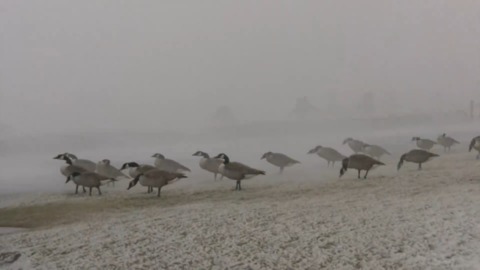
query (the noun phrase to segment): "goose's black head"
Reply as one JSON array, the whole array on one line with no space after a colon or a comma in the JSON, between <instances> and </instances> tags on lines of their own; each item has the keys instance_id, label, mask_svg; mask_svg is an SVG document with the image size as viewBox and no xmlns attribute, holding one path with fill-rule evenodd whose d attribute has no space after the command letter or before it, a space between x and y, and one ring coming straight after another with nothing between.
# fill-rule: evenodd
<instances>
[{"instance_id":1,"label":"goose's black head","mask_svg":"<svg viewBox=\"0 0 480 270\"><path fill-rule=\"evenodd\" d=\"M75 159L76 161L76 156L72 155L73 154L63 153L65 154L60 154L53 158L53 159L62 160L66 161L67 164L72 165L72 159Z\"/></svg>"},{"instance_id":2,"label":"goose's black head","mask_svg":"<svg viewBox=\"0 0 480 270\"><path fill-rule=\"evenodd\" d=\"M228 164L230 162L229 158L226 154L222 153L219 154L214 158L223 160L224 165L225 164Z\"/></svg>"},{"instance_id":3,"label":"goose's black head","mask_svg":"<svg viewBox=\"0 0 480 270\"><path fill-rule=\"evenodd\" d=\"M108 159L104 159L100 162L106 165L110 165L110 160Z\"/></svg>"},{"instance_id":4,"label":"goose's black head","mask_svg":"<svg viewBox=\"0 0 480 270\"><path fill-rule=\"evenodd\" d=\"M264 159L268 157L273 154L270 150L269 152L264 153L261 158L262 159Z\"/></svg>"},{"instance_id":5,"label":"goose's black head","mask_svg":"<svg viewBox=\"0 0 480 270\"><path fill-rule=\"evenodd\" d=\"M198 151L196 152L191 156L201 156L207 158L209 158L209 155L206 153L202 151Z\"/></svg>"},{"instance_id":6,"label":"goose's black head","mask_svg":"<svg viewBox=\"0 0 480 270\"><path fill-rule=\"evenodd\" d=\"M66 152L65 154L64 152L64 156L65 156L73 160L77 160L78 159L76 155Z\"/></svg>"},{"instance_id":7,"label":"goose's black head","mask_svg":"<svg viewBox=\"0 0 480 270\"><path fill-rule=\"evenodd\" d=\"M126 163L125 163L122 165L121 170L122 170L133 167L139 167L139 164L135 162L128 162Z\"/></svg>"},{"instance_id":8,"label":"goose's black head","mask_svg":"<svg viewBox=\"0 0 480 270\"><path fill-rule=\"evenodd\" d=\"M60 154L56 156L52 159L63 160L64 160L65 155L64 154Z\"/></svg>"},{"instance_id":9,"label":"goose's black head","mask_svg":"<svg viewBox=\"0 0 480 270\"><path fill-rule=\"evenodd\" d=\"M68 176L66 182L67 183L73 179L74 178L80 175L80 173L78 172L74 172Z\"/></svg>"},{"instance_id":10,"label":"goose's black head","mask_svg":"<svg viewBox=\"0 0 480 270\"><path fill-rule=\"evenodd\" d=\"M315 153L323 147L319 145L309 151L308 154L314 154Z\"/></svg>"},{"instance_id":11,"label":"goose's black head","mask_svg":"<svg viewBox=\"0 0 480 270\"><path fill-rule=\"evenodd\" d=\"M420 140L420 137L412 137L412 141L416 141Z\"/></svg>"},{"instance_id":12,"label":"goose's black head","mask_svg":"<svg viewBox=\"0 0 480 270\"><path fill-rule=\"evenodd\" d=\"M159 153L154 153L156 154L152 155L153 158L164 159L165 159L165 156Z\"/></svg>"}]
</instances>

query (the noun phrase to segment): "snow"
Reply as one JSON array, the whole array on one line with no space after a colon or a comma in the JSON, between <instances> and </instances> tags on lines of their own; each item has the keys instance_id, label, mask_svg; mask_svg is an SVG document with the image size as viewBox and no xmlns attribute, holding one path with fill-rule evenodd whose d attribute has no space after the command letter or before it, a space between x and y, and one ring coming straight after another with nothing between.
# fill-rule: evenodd
<instances>
[{"instance_id":1,"label":"snow","mask_svg":"<svg viewBox=\"0 0 480 270\"><path fill-rule=\"evenodd\" d=\"M118 208L111 212L103 211L79 222L29 230L0 236L0 253L18 251L23 255L12 267L51 269L246 269L480 269L480 199L480 179L477 172L478 164L471 153L465 153L463 144L457 152L444 155L424 165L424 170L418 172L415 165L407 163L398 173L395 169L395 157L387 161L387 166L377 168L367 180L356 180L356 172L349 171L342 179L338 179L338 168L326 168L320 160L291 168L281 175L273 173L245 181L242 192L234 192L234 181L225 180L214 182L208 173L198 173L196 179L185 179L165 188L161 198L145 194L143 189L135 189L128 192L119 187L108 189L104 197L73 196L69 194L27 194L2 200L2 206L16 206L68 200L80 204L92 200L104 201L113 200L141 200L147 206Z\"/></svg>"}]
</instances>

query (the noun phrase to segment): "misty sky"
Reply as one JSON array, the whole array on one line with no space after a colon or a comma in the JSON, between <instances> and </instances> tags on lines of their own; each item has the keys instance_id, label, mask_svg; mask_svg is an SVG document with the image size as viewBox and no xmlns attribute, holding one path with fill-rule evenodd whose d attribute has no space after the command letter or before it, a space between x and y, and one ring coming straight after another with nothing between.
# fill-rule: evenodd
<instances>
[{"instance_id":1,"label":"misty sky","mask_svg":"<svg viewBox=\"0 0 480 270\"><path fill-rule=\"evenodd\" d=\"M78 127L93 128L127 126L134 122L146 125L204 119L219 105L229 104L239 116L248 119L281 119L292 107L296 97L307 96L318 106L325 106L330 98L349 104L367 90L376 92L385 109L404 111L423 107L454 109L467 103L471 96L480 100L480 1L386 1L127 1L66 1L62 0L32 1L2 0L0 6L0 120L20 130L60 129L73 124ZM439 99L435 103L430 99L435 96Z\"/></svg>"}]
</instances>

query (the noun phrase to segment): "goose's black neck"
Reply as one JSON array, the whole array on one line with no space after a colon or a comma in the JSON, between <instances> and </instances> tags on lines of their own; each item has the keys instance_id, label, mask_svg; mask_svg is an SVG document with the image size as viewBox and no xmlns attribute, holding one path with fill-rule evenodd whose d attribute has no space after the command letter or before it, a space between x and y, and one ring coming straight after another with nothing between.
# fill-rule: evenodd
<instances>
[{"instance_id":1,"label":"goose's black neck","mask_svg":"<svg viewBox=\"0 0 480 270\"><path fill-rule=\"evenodd\" d=\"M73 164L71 159L66 155L64 156L64 160L65 160L67 164L72 165Z\"/></svg>"}]
</instances>

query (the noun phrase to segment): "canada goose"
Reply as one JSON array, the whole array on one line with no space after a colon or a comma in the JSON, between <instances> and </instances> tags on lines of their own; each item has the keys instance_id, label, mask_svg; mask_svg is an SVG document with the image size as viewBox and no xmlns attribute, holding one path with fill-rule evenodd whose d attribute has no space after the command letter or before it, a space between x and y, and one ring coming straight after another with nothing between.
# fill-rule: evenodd
<instances>
[{"instance_id":1,"label":"canada goose","mask_svg":"<svg viewBox=\"0 0 480 270\"><path fill-rule=\"evenodd\" d=\"M402 155L399 162L397 166L397 170L401 170L400 169L405 161L415 163L419 164L418 165L418 169L421 170L422 168L422 163L424 163L435 157L438 157L439 155L420 149L414 149L405 154Z\"/></svg>"},{"instance_id":2,"label":"canada goose","mask_svg":"<svg viewBox=\"0 0 480 270\"><path fill-rule=\"evenodd\" d=\"M169 159L167 159L161 154L157 153L151 156L156 159L155 160L155 165L158 169L163 170L169 172L176 172L180 173L185 172L190 172L190 169L173 160Z\"/></svg>"},{"instance_id":3,"label":"canada goose","mask_svg":"<svg viewBox=\"0 0 480 270\"><path fill-rule=\"evenodd\" d=\"M210 158L210 156L206 153L202 151L197 151L191 156L200 156L202 157L199 162L199 166L203 169L210 172L214 174L214 181L216 181L217 177L218 172L219 173L218 169L219 167L223 162L224 161L214 158ZM223 175L221 175L221 180L223 177Z\"/></svg>"},{"instance_id":4,"label":"canada goose","mask_svg":"<svg viewBox=\"0 0 480 270\"><path fill-rule=\"evenodd\" d=\"M141 173L134 178L129 184L127 190L131 189L134 185L135 186L139 181L142 186L153 187L158 188L158 192L157 196L160 197L161 188L166 185L175 182L172 180L178 180L182 178L187 178L187 176L181 173L177 173L169 172L157 169L153 169L155 170L150 170L144 173Z\"/></svg>"},{"instance_id":5,"label":"canada goose","mask_svg":"<svg viewBox=\"0 0 480 270\"><path fill-rule=\"evenodd\" d=\"M237 162L231 162L228 156L224 153L220 153L214 158L222 159L223 163L219 167L219 172L226 177L233 180L236 180L236 186L235 190L241 190L241 181L245 179L249 179L255 176L260 175L265 175L265 172L260 170L255 169L241 163Z\"/></svg>"},{"instance_id":6,"label":"canada goose","mask_svg":"<svg viewBox=\"0 0 480 270\"><path fill-rule=\"evenodd\" d=\"M128 179L130 178L112 165L109 159L103 159L97 163L96 173L118 181L122 178L124 178ZM113 185L114 187L114 183L113 181Z\"/></svg>"},{"instance_id":7,"label":"canada goose","mask_svg":"<svg viewBox=\"0 0 480 270\"><path fill-rule=\"evenodd\" d=\"M71 159L67 156L65 157L66 165L62 166L60 170L62 175L63 175L68 178L68 177L74 173L81 173L88 172L85 168L73 165ZM84 186L82 186L84 194L86 191L86 190ZM78 184L76 187L76 195L78 192Z\"/></svg>"},{"instance_id":8,"label":"canada goose","mask_svg":"<svg viewBox=\"0 0 480 270\"><path fill-rule=\"evenodd\" d=\"M280 168L279 174L283 173L284 168L287 167L292 166L296 164L299 164L300 162L291 158L284 154L280 153L274 153L269 151L269 152L264 153L261 158L261 159L265 159L271 164Z\"/></svg>"},{"instance_id":9,"label":"canada goose","mask_svg":"<svg viewBox=\"0 0 480 270\"><path fill-rule=\"evenodd\" d=\"M380 146L376 145L364 144L363 148L363 152L368 155L374 158L379 159L384 155L391 155L387 150Z\"/></svg>"},{"instance_id":10,"label":"canada goose","mask_svg":"<svg viewBox=\"0 0 480 270\"><path fill-rule=\"evenodd\" d=\"M323 147L319 145L309 151L308 154L313 154L315 153L320 157L328 161L327 166L328 168L332 162L332 167L334 167L335 162L340 161L347 157L343 155L336 150L332 148L328 147Z\"/></svg>"},{"instance_id":11,"label":"canada goose","mask_svg":"<svg viewBox=\"0 0 480 270\"><path fill-rule=\"evenodd\" d=\"M123 170L128 169L128 173L131 178L135 178L136 177L140 174L148 172L148 171L156 169L154 166L146 164L139 165L138 163L134 162L127 162L122 165L121 170ZM153 187L148 185L148 189L147 193L149 193L153 192Z\"/></svg>"},{"instance_id":12,"label":"canada goose","mask_svg":"<svg viewBox=\"0 0 480 270\"><path fill-rule=\"evenodd\" d=\"M143 164L141 165L135 162L127 162L122 165L121 170L129 169L128 170L128 174L131 178L135 178L138 174L148 172L146 171L152 170L157 168L151 165L145 164Z\"/></svg>"},{"instance_id":13,"label":"canada goose","mask_svg":"<svg viewBox=\"0 0 480 270\"><path fill-rule=\"evenodd\" d=\"M89 188L89 194L91 197L92 193L92 188L95 187L98 189L99 195L102 195L100 188L101 182L102 180L106 180L105 177L93 172L86 172L82 173L74 172L67 178L66 183L67 183L71 180L77 185L75 194L79 193L78 192L78 186L90 187Z\"/></svg>"},{"instance_id":14,"label":"canada goose","mask_svg":"<svg viewBox=\"0 0 480 270\"><path fill-rule=\"evenodd\" d=\"M364 179L366 179L369 171L371 170L373 166L378 165L385 165L385 164L377 160L376 160L369 156L362 154L354 154L349 157L344 159L342 162L342 167L340 171L340 177L342 177L347 170L349 168L358 170L358 179L362 178L361 177L360 174L362 170L365 170L366 172L364 176Z\"/></svg>"},{"instance_id":15,"label":"canada goose","mask_svg":"<svg viewBox=\"0 0 480 270\"><path fill-rule=\"evenodd\" d=\"M65 176L66 177L70 176L73 172L77 172L81 173L83 172L87 172L88 170L83 167L75 165L73 163L69 156L62 156L64 157L60 158L66 162L65 166L64 164L60 169L61 174ZM58 158L53 158L56 159Z\"/></svg>"},{"instance_id":16,"label":"canada goose","mask_svg":"<svg viewBox=\"0 0 480 270\"><path fill-rule=\"evenodd\" d=\"M73 165L81 167L88 171L93 172L96 170L96 164L92 161L84 159L78 159L75 155L68 153L62 153L53 158L59 160L65 160L65 162L67 158L71 160Z\"/></svg>"},{"instance_id":17,"label":"canada goose","mask_svg":"<svg viewBox=\"0 0 480 270\"><path fill-rule=\"evenodd\" d=\"M343 144L348 144L348 145L352 150L355 154L363 151L363 147L365 144L365 143L359 140L356 140L352 138L348 138L343 141Z\"/></svg>"},{"instance_id":18,"label":"canada goose","mask_svg":"<svg viewBox=\"0 0 480 270\"><path fill-rule=\"evenodd\" d=\"M452 146L455 144L459 144L459 142L451 137L448 136L444 133L438 137L437 140L438 144L442 145L444 148L444 152L450 151Z\"/></svg>"},{"instance_id":19,"label":"canada goose","mask_svg":"<svg viewBox=\"0 0 480 270\"><path fill-rule=\"evenodd\" d=\"M416 141L416 144L418 148L425 150L429 150L433 148L433 146L437 144L435 141L428 139L423 139L419 137L414 137L413 136L412 141Z\"/></svg>"},{"instance_id":20,"label":"canada goose","mask_svg":"<svg viewBox=\"0 0 480 270\"><path fill-rule=\"evenodd\" d=\"M477 136L472 139L470 144L469 147L469 151L470 153L472 149L474 149L478 151L478 153L476 157L477 160L480 159L480 136Z\"/></svg>"}]
</instances>

